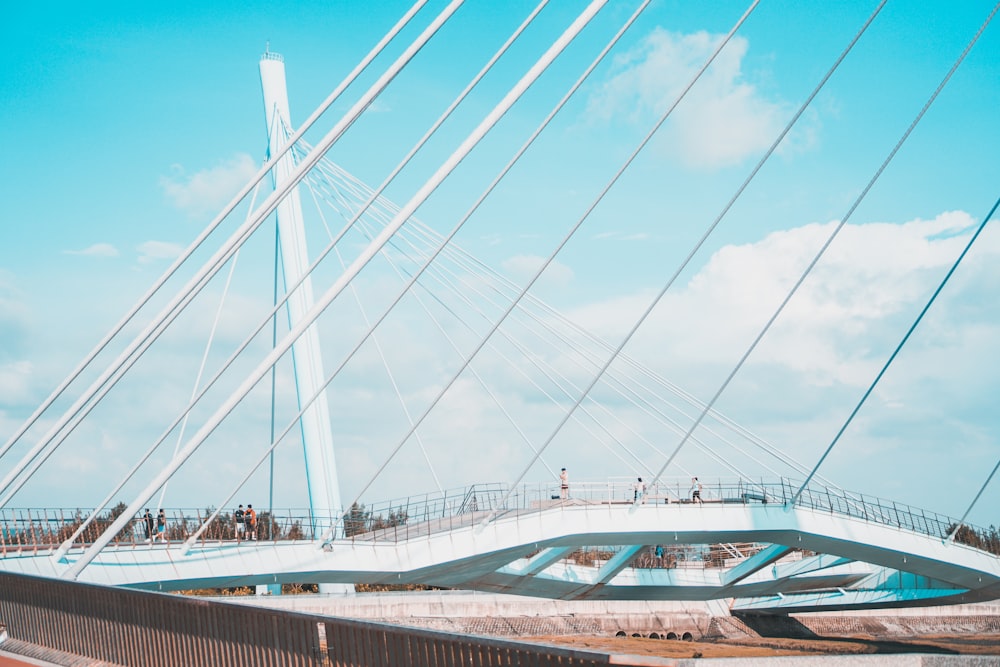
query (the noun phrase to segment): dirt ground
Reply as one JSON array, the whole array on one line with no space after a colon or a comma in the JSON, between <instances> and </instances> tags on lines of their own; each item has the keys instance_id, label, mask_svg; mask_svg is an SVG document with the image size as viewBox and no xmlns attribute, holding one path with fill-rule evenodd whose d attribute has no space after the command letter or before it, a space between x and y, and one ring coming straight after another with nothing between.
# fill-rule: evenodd
<instances>
[{"instance_id":1,"label":"dirt ground","mask_svg":"<svg viewBox=\"0 0 1000 667\"><path fill-rule=\"evenodd\" d=\"M700 642L624 637L603 637L599 636L579 637L553 636L525 637L525 641L531 641L620 654L645 655L672 658L705 658L806 655L930 653L975 655L1000 655L1000 634L994 635L931 635L916 637L875 638L862 636L840 637L820 637L809 639L764 638Z\"/></svg>"}]
</instances>

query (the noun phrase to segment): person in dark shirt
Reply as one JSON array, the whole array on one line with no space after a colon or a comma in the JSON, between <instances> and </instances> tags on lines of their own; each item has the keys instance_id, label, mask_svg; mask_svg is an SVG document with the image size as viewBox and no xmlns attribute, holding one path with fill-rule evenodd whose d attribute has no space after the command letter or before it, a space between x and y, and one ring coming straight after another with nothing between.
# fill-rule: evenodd
<instances>
[{"instance_id":1,"label":"person in dark shirt","mask_svg":"<svg viewBox=\"0 0 1000 667\"><path fill-rule=\"evenodd\" d=\"M154 528L154 519L147 507L143 519L145 540L147 543L152 541L152 539Z\"/></svg>"},{"instance_id":2,"label":"person in dark shirt","mask_svg":"<svg viewBox=\"0 0 1000 667\"><path fill-rule=\"evenodd\" d=\"M237 540L241 540L244 538L246 514L241 503L234 514L236 525L236 536Z\"/></svg>"}]
</instances>

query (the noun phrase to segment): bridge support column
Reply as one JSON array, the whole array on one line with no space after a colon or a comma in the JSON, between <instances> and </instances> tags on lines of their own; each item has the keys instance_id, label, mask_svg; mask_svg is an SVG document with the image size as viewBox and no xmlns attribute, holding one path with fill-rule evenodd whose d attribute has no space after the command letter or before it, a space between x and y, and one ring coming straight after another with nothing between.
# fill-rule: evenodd
<instances>
[{"instance_id":1,"label":"bridge support column","mask_svg":"<svg viewBox=\"0 0 1000 667\"><path fill-rule=\"evenodd\" d=\"M324 390L301 417L301 427L310 507L314 520L312 527L313 538L318 538L343 512L338 481L327 397ZM292 189L276 209L280 249L285 283L290 286L302 280L286 302L291 327L298 323L314 304L312 280L305 274L309 264L300 197L297 189ZM291 127L283 60L280 55L268 52L262 57L259 65L264 99L270 154L276 154L285 143ZM314 322L291 347L299 404L320 392L325 379L317 326ZM288 152L276 164L272 173L276 186L286 181L294 168L292 153Z\"/></svg>"},{"instance_id":2,"label":"bridge support column","mask_svg":"<svg viewBox=\"0 0 1000 667\"><path fill-rule=\"evenodd\" d=\"M293 365L299 405L318 393L317 398L303 414L300 423L304 452L309 501L313 521L310 527L314 539L319 539L343 514L326 391L322 389L325 378L317 323L313 323L292 346ZM289 297L287 303L290 325L294 327L315 304L311 279L306 273L309 263L299 191L295 187L279 204L276 210L280 251L285 284L290 286L302 281ZM264 101L270 154L276 154L292 132L283 60L280 55L266 52L259 63ZM288 152L278 161L272 172L276 187L287 180L294 169L293 153ZM320 592L335 594L353 594L353 585L320 584Z\"/></svg>"}]
</instances>

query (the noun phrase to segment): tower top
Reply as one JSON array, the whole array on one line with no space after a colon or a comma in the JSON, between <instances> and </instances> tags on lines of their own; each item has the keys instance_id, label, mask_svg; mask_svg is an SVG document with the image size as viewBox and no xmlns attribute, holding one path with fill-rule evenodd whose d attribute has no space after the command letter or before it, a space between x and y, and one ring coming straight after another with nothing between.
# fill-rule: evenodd
<instances>
[{"instance_id":1,"label":"tower top","mask_svg":"<svg viewBox=\"0 0 1000 667\"><path fill-rule=\"evenodd\" d=\"M280 62L283 62L283 55L269 51L269 42L270 41L266 42L265 53L261 56L261 60L272 60Z\"/></svg>"}]
</instances>

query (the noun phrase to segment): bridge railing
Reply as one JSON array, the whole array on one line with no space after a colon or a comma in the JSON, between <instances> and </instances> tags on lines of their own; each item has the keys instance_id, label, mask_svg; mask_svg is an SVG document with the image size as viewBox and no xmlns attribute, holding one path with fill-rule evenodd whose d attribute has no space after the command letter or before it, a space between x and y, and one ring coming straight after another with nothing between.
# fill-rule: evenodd
<instances>
[{"instance_id":1,"label":"bridge railing","mask_svg":"<svg viewBox=\"0 0 1000 667\"><path fill-rule=\"evenodd\" d=\"M11 554L36 553L56 548L69 538L92 512L77 508L0 508L0 556ZM259 513L256 531L238 532L232 512L221 513L200 536L200 542L239 541L255 539L262 541L283 540L311 540L334 522L330 518L313 516L308 509L284 509L271 512L263 511ZM164 508L166 518L165 541L155 538L155 518L153 531L147 533L146 524L141 516L133 519L114 539L112 544L120 548L147 544L180 543L193 534L212 513L212 509ZM94 541L120 514L117 508L99 514L86 528L76 542L77 546L86 545Z\"/></svg>"},{"instance_id":2,"label":"bridge railing","mask_svg":"<svg viewBox=\"0 0 1000 667\"><path fill-rule=\"evenodd\" d=\"M612 478L601 481L572 482L566 498L557 483L525 484L512 489L503 483L488 483L369 504L356 504L339 517L313 515L306 509L288 509L259 512L256 534L238 533L232 512L222 512L200 536L201 542L232 541L255 538L261 541L312 540L332 529L335 539L396 541L412 539L471 525L491 517L521 517L554 507L584 504L625 505L638 501L645 505L697 505L709 507L736 504L788 504L800 486L793 480L753 480L733 478L701 482L700 502L692 497L691 480L669 479L644 487L640 499L636 479ZM886 525L945 539L958 523L947 516L869 495L813 485L804 490L795 502L799 506ZM90 513L79 509L0 509L0 556L55 548L72 535ZM167 509L166 541L174 544L189 538L211 514L211 509ZM150 543L142 517L135 518L113 541L120 549ZM117 507L95 518L79 540L77 546L94 541L117 517Z\"/></svg>"},{"instance_id":3,"label":"bridge railing","mask_svg":"<svg viewBox=\"0 0 1000 667\"><path fill-rule=\"evenodd\" d=\"M612 478L601 482L589 481L571 483L567 497L563 498L558 484L523 485L511 490L504 484L478 485L450 492L398 499L365 507L359 521L349 522L342 536L355 539L392 540L407 539L471 524L490 515L515 517L562 505L587 504L630 504L638 501L645 505L677 504L710 507L737 504L784 505L792 501L801 483L783 478L775 480L737 478L700 481L700 500L691 496L694 488L690 479L667 479L645 487L638 494L637 479ZM941 514L871 495L816 485L806 487L796 500L796 506L859 519L944 539L954 530L957 520ZM971 530L983 533L982 529L969 525Z\"/></svg>"}]
</instances>

